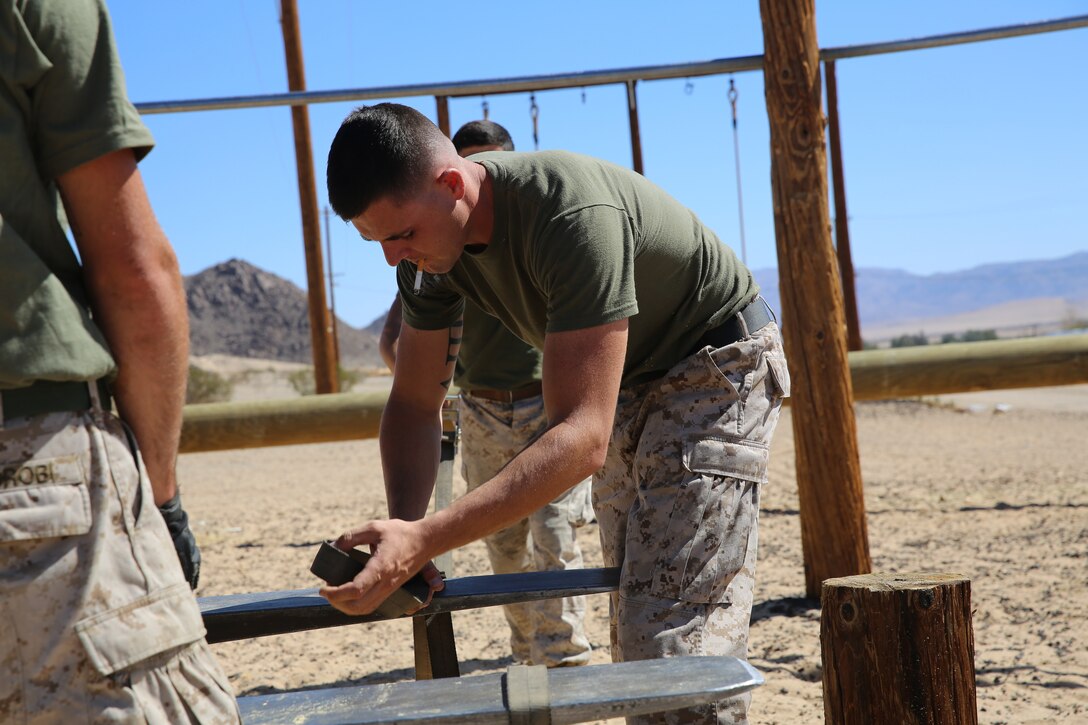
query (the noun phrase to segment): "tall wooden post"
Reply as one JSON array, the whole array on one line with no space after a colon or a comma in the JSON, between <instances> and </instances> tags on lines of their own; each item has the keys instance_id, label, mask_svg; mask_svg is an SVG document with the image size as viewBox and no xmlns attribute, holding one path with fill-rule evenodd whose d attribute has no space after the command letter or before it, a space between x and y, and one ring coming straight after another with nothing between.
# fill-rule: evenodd
<instances>
[{"instance_id":1,"label":"tall wooden post","mask_svg":"<svg viewBox=\"0 0 1088 725\"><path fill-rule=\"evenodd\" d=\"M316 393L337 393L339 386L333 339L333 322L326 302L319 216L308 111L304 104L291 107L306 263L309 313ZM291 91L305 91L305 77L296 0L281 0L281 21L284 43L289 87Z\"/></svg>"},{"instance_id":2,"label":"tall wooden post","mask_svg":"<svg viewBox=\"0 0 1088 725\"><path fill-rule=\"evenodd\" d=\"M448 96L435 96L437 115L437 124L440 130L448 137L452 136L451 132L448 100Z\"/></svg>"},{"instance_id":3,"label":"tall wooden post","mask_svg":"<svg viewBox=\"0 0 1088 725\"><path fill-rule=\"evenodd\" d=\"M905 725L971 725L977 721L973 636L971 618L970 580L956 574L865 575L826 580L822 590L821 635L825 721L828 725L868 725L872 723L901 723Z\"/></svg>"},{"instance_id":4,"label":"tall wooden post","mask_svg":"<svg viewBox=\"0 0 1088 725\"><path fill-rule=\"evenodd\" d=\"M850 247L848 218L841 147L837 97L837 86L834 61L825 61L828 116L828 125L835 210L835 225L836 252L839 264L847 329L847 346L850 351L861 350L863 346L856 297L854 269Z\"/></svg>"},{"instance_id":5,"label":"tall wooden post","mask_svg":"<svg viewBox=\"0 0 1088 725\"><path fill-rule=\"evenodd\" d=\"M809 597L818 597L823 579L869 572L871 568L845 334L842 296L830 234L818 51L813 0L760 0L764 37L764 81L771 136L772 167L771 172L784 336L794 385L792 405L806 590Z\"/></svg>"},{"instance_id":6,"label":"tall wooden post","mask_svg":"<svg viewBox=\"0 0 1088 725\"><path fill-rule=\"evenodd\" d=\"M637 99L635 81L629 79L626 84L631 144L632 148L633 170L640 174L644 173Z\"/></svg>"}]
</instances>

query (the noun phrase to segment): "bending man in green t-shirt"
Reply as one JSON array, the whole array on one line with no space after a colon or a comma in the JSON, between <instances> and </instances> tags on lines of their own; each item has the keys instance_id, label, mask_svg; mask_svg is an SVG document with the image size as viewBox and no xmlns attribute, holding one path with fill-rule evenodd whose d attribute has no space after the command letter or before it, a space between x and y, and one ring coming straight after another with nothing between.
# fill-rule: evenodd
<instances>
[{"instance_id":1,"label":"bending man in green t-shirt","mask_svg":"<svg viewBox=\"0 0 1088 725\"><path fill-rule=\"evenodd\" d=\"M376 555L351 584L321 589L333 605L346 613L369 613L413 573L420 571L436 590L443 586L431 558L522 519L591 473L605 565L622 568L611 611L613 660L633 660L680 655L745 655L754 584L759 491L766 478L769 446L789 381L778 328L748 269L693 213L639 174L598 160L562 152L493 152L462 159L447 138L423 115L403 105L383 104L358 109L347 117L332 142L327 169L330 204L366 238L380 242L388 263L396 266L404 313L398 361L380 435L390 519L369 522L339 538L338 546L370 545ZM542 382L548 428L489 481L440 512L425 516L437 469L442 405L457 357L466 298L544 352ZM748 700L743 697L660 717L694 722L745 722ZM413 291L417 270L427 273L418 294Z\"/></svg>"},{"instance_id":2,"label":"bending man in green t-shirt","mask_svg":"<svg viewBox=\"0 0 1088 725\"><path fill-rule=\"evenodd\" d=\"M462 342L454 374L454 383L461 391L460 413L462 473L470 492L493 477L548 426L541 392L541 353L509 331L500 321L466 302ZM484 538L493 571L498 574L582 568L583 557L575 532L593 517L590 501L590 482L587 478L530 515ZM511 632L511 650L516 661L553 667L587 664L592 650L584 630L585 597L576 596L503 606ZM483 120L466 123L451 137L456 151L463 157L486 151L514 151L514 144L507 130L497 123ZM391 306L382 331L379 347L383 358L393 370L402 320L399 294Z\"/></svg>"}]
</instances>

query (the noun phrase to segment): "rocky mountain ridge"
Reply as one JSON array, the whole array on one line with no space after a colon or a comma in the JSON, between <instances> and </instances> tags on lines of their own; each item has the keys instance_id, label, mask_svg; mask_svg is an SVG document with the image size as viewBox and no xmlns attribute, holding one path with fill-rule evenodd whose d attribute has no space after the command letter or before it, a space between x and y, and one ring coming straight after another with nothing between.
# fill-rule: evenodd
<instances>
[{"instance_id":1,"label":"rocky mountain ridge","mask_svg":"<svg viewBox=\"0 0 1088 725\"><path fill-rule=\"evenodd\" d=\"M240 259L231 259L184 279L190 322L191 354L196 355L223 354L245 357L307 363L313 361L306 291L289 281ZM337 331L342 365L350 367L383 367L377 347L377 336L337 320Z\"/></svg>"}]
</instances>

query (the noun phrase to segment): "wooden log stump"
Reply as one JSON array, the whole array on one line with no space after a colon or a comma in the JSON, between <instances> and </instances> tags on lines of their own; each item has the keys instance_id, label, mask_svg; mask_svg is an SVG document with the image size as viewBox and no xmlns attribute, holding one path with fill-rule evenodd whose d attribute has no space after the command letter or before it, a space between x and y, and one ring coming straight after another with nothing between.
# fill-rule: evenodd
<instances>
[{"instance_id":1,"label":"wooden log stump","mask_svg":"<svg viewBox=\"0 0 1088 725\"><path fill-rule=\"evenodd\" d=\"M870 574L825 580L822 587L821 637L825 722L829 725L887 723L968 725L977 723L973 638L969 579L956 574L940 573L897 574Z\"/></svg>"}]
</instances>

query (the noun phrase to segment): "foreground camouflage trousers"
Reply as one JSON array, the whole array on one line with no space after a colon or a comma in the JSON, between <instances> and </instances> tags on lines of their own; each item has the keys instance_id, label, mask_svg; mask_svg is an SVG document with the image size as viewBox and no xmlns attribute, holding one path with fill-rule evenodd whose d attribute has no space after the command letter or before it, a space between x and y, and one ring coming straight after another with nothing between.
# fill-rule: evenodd
<instances>
[{"instance_id":1,"label":"foreground camouflage trousers","mask_svg":"<svg viewBox=\"0 0 1088 725\"><path fill-rule=\"evenodd\" d=\"M543 570L577 569L582 567L582 553L576 539L576 528L591 520L590 483L588 478L523 520L484 539L494 573L512 573ZM492 401L464 394L461 401L462 473L471 491L491 478L547 426L542 397L536 396L509 403ZM503 606L511 632L511 647L514 658L520 662L552 666L579 665L589 662L591 648L584 631L585 597L570 597Z\"/></svg>"},{"instance_id":2,"label":"foreground camouflage trousers","mask_svg":"<svg viewBox=\"0 0 1088 725\"><path fill-rule=\"evenodd\" d=\"M619 591L611 596L611 633L613 661L628 661L682 655L730 655L745 659L754 588L760 487L766 480L769 448L783 398L789 394L789 377L777 325L771 323L750 337L720 349L706 348L682 361L657 381L622 389L606 464L593 480L593 505L598 517L605 565L622 567ZM749 698L744 696L707 706L630 719L639 723L746 723Z\"/></svg>"},{"instance_id":3,"label":"foreground camouflage trousers","mask_svg":"<svg viewBox=\"0 0 1088 725\"><path fill-rule=\"evenodd\" d=\"M197 603L183 577L171 539L154 502L146 474L119 420L100 412L53 414L7 421L0 428L0 674L0 723L234 723L240 720L229 684L208 648Z\"/></svg>"}]
</instances>

